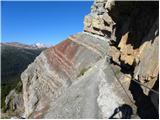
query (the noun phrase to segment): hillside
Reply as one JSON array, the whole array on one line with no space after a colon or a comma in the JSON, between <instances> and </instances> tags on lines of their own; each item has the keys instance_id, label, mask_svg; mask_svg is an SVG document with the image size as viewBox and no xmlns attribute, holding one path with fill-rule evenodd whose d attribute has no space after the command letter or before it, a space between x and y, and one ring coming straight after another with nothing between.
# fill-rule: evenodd
<instances>
[{"instance_id":1,"label":"hillside","mask_svg":"<svg viewBox=\"0 0 160 120\"><path fill-rule=\"evenodd\" d=\"M8 109L21 110L21 114L15 116L18 118L22 117L27 118L66 119L80 119L78 118L106 119L111 117L116 109L118 107L122 115L113 116L117 118L141 118L150 119L159 118L158 108L159 102L159 62L158 58L159 48L159 13L158 15L159 3L156 1L152 1L148 2L144 1L125 1L103 0L95 0L90 13L84 17L84 31L80 32L69 37L60 43L44 51L25 69L21 75L21 78L23 86L23 90L22 94L18 94L13 91L6 97L6 104L10 107ZM19 97L23 98L23 101L18 100Z\"/></svg>"},{"instance_id":2,"label":"hillside","mask_svg":"<svg viewBox=\"0 0 160 120\"><path fill-rule=\"evenodd\" d=\"M21 74L27 67L35 58L37 56L46 48L43 48L41 49L27 45L22 44L18 43L1 43L1 87L2 99L1 103L2 105L2 109L4 106L4 102L5 98L9 93L11 90L17 86L17 83L21 84L20 76Z\"/></svg>"}]
</instances>

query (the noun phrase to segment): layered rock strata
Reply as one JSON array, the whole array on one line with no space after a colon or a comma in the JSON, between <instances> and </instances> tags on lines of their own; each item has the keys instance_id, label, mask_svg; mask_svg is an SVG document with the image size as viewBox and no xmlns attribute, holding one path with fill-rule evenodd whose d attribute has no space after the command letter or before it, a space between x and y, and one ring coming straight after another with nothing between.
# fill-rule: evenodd
<instances>
[{"instance_id":1,"label":"layered rock strata","mask_svg":"<svg viewBox=\"0 0 160 120\"><path fill-rule=\"evenodd\" d=\"M159 22L159 18L158 11L159 5L157 1L153 1L148 2L142 1L138 2L134 1L123 1L125 2L109 0L108 1L102 0L95 0L90 14L85 17L84 22L84 31L99 35L106 37L110 39L110 47L108 53L112 58L115 63L121 66L128 66L124 69L131 68L131 67L135 70L132 70L133 74L133 79L139 79L140 82L152 88L157 78L159 71L158 53L159 45L159 28L158 30ZM148 95L149 89L143 91Z\"/></svg>"},{"instance_id":2,"label":"layered rock strata","mask_svg":"<svg viewBox=\"0 0 160 120\"><path fill-rule=\"evenodd\" d=\"M71 36L59 44L46 50L39 55L32 64L30 64L26 70L22 73L21 77L23 84L24 113L26 118L109 118L113 113L115 108L123 104L129 104L133 109L135 115L136 113L136 107L134 103L133 96L129 90L131 79L135 79L151 88L152 88L156 81L158 76L158 48L159 44L158 39L159 34L158 31L158 16L157 12L158 8L158 2L120 2L109 0L95 0L90 14L85 17L84 22L84 32ZM148 95L149 90L143 89L143 92ZM157 106L157 103L153 105ZM131 117L135 119L135 116Z\"/></svg>"},{"instance_id":3,"label":"layered rock strata","mask_svg":"<svg viewBox=\"0 0 160 120\"><path fill-rule=\"evenodd\" d=\"M80 33L70 37L61 43L41 53L41 55L36 58L34 62L30 65L28 67L22 74L21 76L23 84L23 94L25 109L25 113L28 118L32 114L30 113L41 111L49 106L49 104L55 97L55 99L79 77L83 76L86 71L91 68L92 65L105 56L108 45L107 40L85 33Z\"/></svg>"},{"instance_id":4,"label":"layered rock strata","mask_svg":"<svg viewBox=\"0 0 160 120\"><path fill-rule=\"evenodd\" d=\"M113 113L114 109L120 105L125 103L129 104L134 108L134 112L136 112L136 106L131 102L132 97L129 91L126 96L126 94L119 84L115 76L106 59L106 53L109 46L108 39L90 34L91 33L79 33L75 35L70 37L61 43L41 53L36 59L23 73L21 77L23 84L23 94L25 109L25 116L29 118L107 118ZM129 87L130 80L125 79L123 82L124 86Z\"/></svg>"}]
</instances>

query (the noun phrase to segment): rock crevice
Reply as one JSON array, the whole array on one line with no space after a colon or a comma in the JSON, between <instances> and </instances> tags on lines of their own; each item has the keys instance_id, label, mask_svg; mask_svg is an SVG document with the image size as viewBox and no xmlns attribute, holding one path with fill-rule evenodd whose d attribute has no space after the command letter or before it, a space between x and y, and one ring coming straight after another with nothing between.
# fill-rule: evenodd
<instances>
[{"instance_id":1,"label":"rock crevice","mask_svg":"<svg viewBox=\"0 0 160 120\"><path fill-rule=\"evenodd\" d=\"M142 118L150 118L153 114L157 116L157 113L153 111L157 105L157 95L153 94L150 90L145 88L142 86L138 86L140 91L131 88L132 80L136 80L141 83L156 90L160 87L152 87L157 85L157 79L159 71L158 52L159 43L158 14L158 9L159 5L157 1L152 2L124 1L102 0L95 0L91 8L91 13L84 18L84 31L71 36L62 42L42 52L28 68L22 73L21 77L23 85L24 113L26 118L109 118L113 113L115 108L123 104L127 104L132 107L134 115L130 116L133 118L139 118L138 115ZM141 108L145 107L138 104L143 102L145 97L148 101L145 103L150 103L152 109L146 107L146 111L141 113ZM141 95L136 97L132 94ZM151 114L147 116L149 110ZM120 82L124 87L120 86Z\"/></svg>"}]
</instances>

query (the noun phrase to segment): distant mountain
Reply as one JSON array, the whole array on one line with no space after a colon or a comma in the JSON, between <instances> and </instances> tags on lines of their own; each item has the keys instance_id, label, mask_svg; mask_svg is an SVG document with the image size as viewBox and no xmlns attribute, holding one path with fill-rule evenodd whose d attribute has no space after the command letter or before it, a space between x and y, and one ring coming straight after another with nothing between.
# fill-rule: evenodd
<instances>
[{"instance_id":1,"label":"distant mountain","mask_svg":"<svg viewBox=\"0 0 160 120\"><path fill-rule=\"evenodd\" d=\"M159 2L132 1L128 2L109 0L95 0L91 8L91 12L84 19L84 32L80 32L69 37L65 40L54 46L49 48L41 53L25 70L21 75L22 84L17 86L6 98L6 114L8 111L8 118L43 119L83 119L87 118L98 119L105 119L109 118L120 119L124 118L141 119L159 119L159 90L159 58L159 16L158 12L159 6ZM18 81L14 71L20 71L19 69L27 66L34 58L38 54L36 49L26 49L18 47L10 49L7 47L6 53L2 52L3 55L6 55L5 60L3 57L3 73L6 69L6 76L13 76L8 80L7 87L10 81ZM21 90L23 84L23 93ZM12 111L15 115L11 115Z\"/></svg>"},{"instance_id":2,"label":"distant mountain","mask_svg":"<svg viewBox=\"0 0 160 120\"><path fill-rule=\"evenodd\" d=\"M27 67L30 63L34 61L34 60L41 52L42 51L46 49L46 47L39 47L31 45L28 45L16 42L11 42L13 43L2 43L0 44L1 48L1 83L2 87L1 91L2 95L2 99L1 103L3 108L5 98L7 94L11 91L10 90L16 87L17 83L19 83L20 79L20 75Z\"/></svg>"},{"instance_id":3,"label":"distant mountain","mask_svg":"<svg viewBox=\"0 0 160 120\"><path fill-rule=\"evenodd\" d=\"M109 0L95 0L91 8L91 12L84 19L84 32L80 32L69 37L55 46L51 47L38 56L37 58L21 75L23 86L23 95L24 105L23 118L30 119L81 119L90 118L94 119L121 118L128 118L137 119L141 118L150 119L159 118L158 112L159 100L159 93L157 89L159 89L158 79L159 71L158 48L159 50L159 21L158 23L159 16L158 12L159 6L159 2L146 2L132 1L128 2ZM18 97L10 97L9 100L16 101ZM118 108L122 114L119 116L116 111ZM11 107L15 105L18 109L18 106L12 102ZM152 92L150 88L154 89Z\"/></svg>"},{"instance_id":4,"label":"distant mountain","mask_svg":"<svg viewBox=\"0 0 160 120\"><path fill-rule=\"evenodd\" d=\"M48 46L42 43L38 43L31 45L24 44L17 42L7 42L5 43L1 43L0 45L6 46L10 46L18 48L32 49L44 48L48 48L46 47Z\"/></svg>"},{"instance_id":5,"label":"distant mountain","mask_svg":"<svg viewBox=\"0 0 160 120\"><path fill-rule=\"evenodd\" d=\"M38 48L44 48L48 47L48 46L42 43L36 43L34 46Z\"/></svg>"}]
</instances>

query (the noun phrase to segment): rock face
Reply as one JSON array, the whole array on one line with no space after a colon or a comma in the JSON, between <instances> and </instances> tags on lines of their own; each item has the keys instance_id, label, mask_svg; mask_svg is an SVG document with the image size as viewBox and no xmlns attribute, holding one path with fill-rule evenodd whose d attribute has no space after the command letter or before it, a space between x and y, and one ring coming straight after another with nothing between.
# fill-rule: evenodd
<instances>
[{"instance_id":1,"label":"rock face","mask_svg":"<svg viewBox=\"0 0 160 120\"><path fill-rule=\"evenodd\" d=\"M115 108L121 104L127 103L133 106L129 98L126 98L126 95L116 79L113 72L110 68L107 62L106 58L103 58L100 60L91 67L83 76L79 78L69 87L64 92L61 96L51 103L51 107L48 110L46 115L44 115L44 118L107 118L113 113L114 109ZM129 81L124 81L124 85L125 84Z\"/></svg>"},{"instance_id":2,"label":"rock face","mask_svg":"<svg viewBox=\"0 0 160 120\"><path fill-rule=\"evenodd\" d=\"M2 113L1 112L1 117L2 119L6 118L8 119L12 117L12 116L16 116L14 117L19 118L19 116L22 116L24 111L24 108L23 95L21 91L17 91L19 90L21 90L16 88L12 90L11 90L9 94L6 96L5 103L5 107ZM18 85L20 85L19 83Z\"/></svg>"},{"instance_id":3,"label":"rock face","mask_svg":"<svg viewBox=\"0 0 160 120\"><path fill-rule=\"evenodd\" d=\"M129 104L133 109L135 115L137 110L142 111L133 94L140 91L129 91L130 83L132 79L135 79L151 88L152 88L156 81L158 76L158 43L158 35L159 37L158 28L158 2L117 2L110 0L95 0L90 14L85 17L84 22L84 32L79 33L71 36L59 44L46 50L39 55L32 64L30 64L26 70L22 73L21 77L23 84L24 113L26 118L109 118L113 113L115 108L123 104ZM145 94L148 95L147 91L143 88ZM144 118L145 117L140 114L140 117ZM143 101L139 95L139 99ZM133 103L135 99L136 105ZM135 119L135 116L131 117Z\"/></svg>"},{"instance_id":4,"label":"rock face","mask_svg":"<svg viewBox=\"0 0 160 120\"><path fill-rule=\"evenodd\" d=\"M119 84L115 77L113 72L108 65L106 58L106 53L109 46L108 39L90 34L85 32L83 33L79 33L75 35L70 37L63 42L41 53L41 55L37 57L33 63L23 72L21 76L23 84L23 94L25 110L25 116L31 118L95 118L108 118L112 113L116 107L121 104L127 103L135 107L131 102L129 98L126 98L126 94ZM129 81L124 81L124 85L129 83ZM108 95L112 96L108 99ZM115 101L111 101L114 97ZM128 91L128 93L131 98L131 95ZM105 91L108 89L108 92ZM109 93L112 92L112 94Z\"/></svg>"},{"instance_id":5,"label":"rock face","mask_svg":"<svg viewBox=\"0 0 160 120\"><path fill-rule=\"evenodd\" d=\"M107 48L108 44L106 40L94 36L86 33L80 33L75 35L68 38L68 39L61 43L45 51L39 56L35 59L34 63L28 66L28 68L23 72L21 76L23 84L23 95L25 108L25 112L26 116L29 116L34 111L38 112L48 107L50 102L55 98L55 99L79 77L81 77L88 69L105 55Z\"/></svg>"},{"instance_id":6,"label":"rock face","mask_svg":"<svg viewBox=\"0 0 160 120\"><path fill-rule=\"evenodd\" d=\"M8 109L14 111L17 109L18 110L24 111L23 110L23 98L22 93L17 93L16 90L12 90L6 98L5 102L7 107L6 109Z\"/></svg>"},{"instance_id":7,"label":"rock face","mask_svg":"<svg viewBox=\"0 0 160 120\"><path fill-rule=\"evenodd\" d=\"M134 73L134 79L139 79L143 83L150 86L152 88L157 78L159 71L158 55L159 39L159 28L158 30L159 22L158 9L159 5L156 1L154 2L134 2L136 1L131 2L127 1L123 2L114 1L110 0L106 1L102 1L96 0L93 5L91 13L85 17L84 24L84 30L88 32L92 33L106 37L106 34L110 41L110 46L108 54L112 57L113 61L122 66L126 65L135 69L135 70L131 71ZM144 92L148 95L148 90Z\"/></svg>"},{"instance_id":8,"label":"rock face","mask_svg":"<svg viewBox=\"0 0 160 120\"><path fill-rule=\"evenodd\" d=\"M14 97L16 93L12 92L10 94L10 91L16 88L19 92L22 91L22 86L20 86L21 82L21 78L20 77L22 72L26 69L28 65L32 63L37 56L46 48L40 48L31 46L33 45L28 45L20 43L15 42L12 42L8 43L0 43L1 51L1 89L1 111L4 116L7 116L7 113L9 110L11 115L11 112L16 112L14 111L16 110L11 108L13 107L7 107L9 103L13 104L9 100L8 103L5 103L5 99L10 99L12 98L12 93ZM16 102L16 107L19 103L20 102ZM7 97L8 93L10 97ZM4 118L3 116L2 114L2 118ZM16 98L15 101L17 101Z\"/></svg>"}]
</instances>

